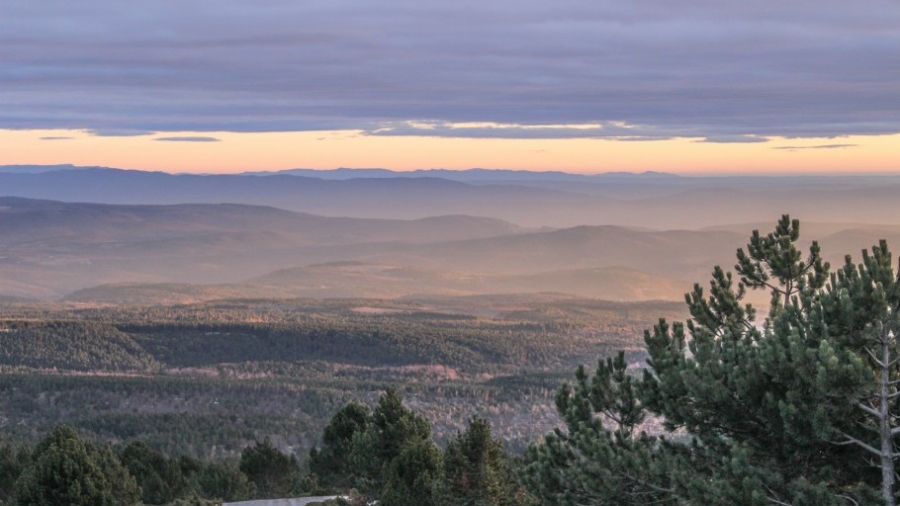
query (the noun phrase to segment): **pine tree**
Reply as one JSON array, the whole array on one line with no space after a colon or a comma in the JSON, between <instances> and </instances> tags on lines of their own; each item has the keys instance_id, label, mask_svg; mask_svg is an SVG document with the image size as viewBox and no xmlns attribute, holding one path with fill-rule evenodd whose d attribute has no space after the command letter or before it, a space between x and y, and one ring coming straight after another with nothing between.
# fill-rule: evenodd
<instances>
[{"instance_id":1,"label":"pine tree","mask_svg":"<svg viewBox=\"0 0 900 506\"><path fill-rule=\"evenodd\" d=\"M110 484L99 465L71 427L59 426L39 442L35 450L32 464L26 473L21 476L17 484L16 504L20 506L57 506L61 505L82 506L111 506L115 505Z\"/></svg>"},{"instance_id":2,"label":"pine tree","mask_svg":"<svg viewBox=\"0 0 900 506\"><path fill-rule=\"evenodd\" d=\"M141 489L136 480L122 463L111 444L107 444L97 449L89 448L104 475L109 483L114 502L118 506L127 506L139 504L141 499Z\"/></svg>"},{"instance_id":3,"label":"pine tree","mask_svg":"<svg viewBox=\"0 0 900 506\"><path fill-rule=\"evenodd\" d=\"M243 501L251 499L255 492L255 486L239 468L233 462L220 462L207 465L200 473L198 477L198 483L203 496L208 499L215 499L228 502Z\"/></svg>"},{"instance_id":4,"label":"pine tree","mask_svg":"<svg viewBox=\"0 0 900 506\"><path fill-rule=\"evenodd\" d=\"M244 449L241 455L239 469L255 486L256 496L260 498L280 498L287 497L297 481L299 466L295 458L279 451L266 437L263 442L258 442Z\"/></svg>"},{"instance_id":5,"label":"pine tree","mask_svg":"<svg viewBox=\"0 0 900 506\"><path fill-rule=\"evenodd\" d=\"M140 486L141 490L141 499L144 503L159 505L171 502L189 492L189 487L176 460L154 450L142 441L131 441L122 451L121 460Z\"/></svg>"},{"instance_id":6,"label":"pine tree","mask_svg":"<svg viewBox=\"0 0 900 506\"><path fill-rule=\"evenodd\" d=\"M897 370L896 317L899 295L886 246L882 244L857 267L850 263L831 277L815 242L805 259L796 246L800 224L784 215L773 233L763 236L754 230L746 251L737 250L739 281L716 266L708 295L697 284L686 299L692 317L686 324L661 322L645 334L649 364L640 382L628 379L622 363L602 363L590 382L580 369L576 388L561 390L559 407L568 425L531 450L530 484L553 504L641 504L640 495L661 504L753 504L808 505L894 503L894 451ZM629 425L649 413L685 442L634 434ZM748 289L769 288L773 300L765 323L757 327L754 308L743 300Z\"/></svg>"},{"instance_id":7,"label":"pine tree","mask_svg":"<svg viewBox=\"0 0 900 506\"><path fill-rule=\"evenodd\" d=\"M372 421L368 408L364 405L356 402L350 402L333 416L323 432L321 449L315 448L310 452L309 467L311 473L318 479L318 484L329 490L347 490L352 484L351 469L349 463L349 459L353 444L354 437L364 432Z\"/></svg>"},{"instance_id":8,"label":"pine tree","mask_svg":"<svg viewBox=\"0 0 900 506\"><path fill-rule=\"evenodd\" d=\"M583 366L577 370L575 388L564 384L556 398L557 409L565 422L565 430L559 428L547 435L542 443L529 448L523 476L526 484L543 505L573 506L585 504L635 506L649 504L676 504L666 465L661 456L658 439L636 431L647 415L637 396L636 380L628 374L623 352L614 359L600 360L595 374L591 378Z\"/></svg>"},{"instance_id":9,"label":"pine tree","mask_svg":"<svg viewBox=\"0 0 900 506\"><path fill-rule=\"evenodd\" d=\"M383 482L378 503L387 506L438 506L440 502L440 489L442 473L440 449L429 439L415 439L404 445L398 455L392 459L386 468L382 478Z\"/></svg>"},{"instance_id":10,"label":"pine tree","mask_svg":"<svg viewBox=\"0 0 900 506\"><path fill-rule=\"evenodd\" d=\"M738 249L736 270L743 276L735 288L731 276L715 269L708 299L697 286L687 299L692 318L685 326L675 324L671 330L663 322L645 336L650 357L642 386L642 397L651 411L664 418L668 428L685 430L697 441L692 456L706 480L683 478L682 485L688 492L706 484L706 493L724 504L760 501L790 504L841 504L851 500L848 491L865 496L870 473L852 450L833 444L835 426L855 418L848 400L857 397L866 380L859 354L822 329L829 328L818 308L830 266L821 260L818 246L814 241L805 260L795 244L799 237L799 223L783 215L775 231L763 237L755 230L748 245L749 255ZM768 288L772 295L769 315L761 330L753 325L754 308L741 302L748 288ZM721 462L724 455L732 459L724 474ZM740 480L742 487L732 486Z\"/></svg>"},{"instance_id":11,"label":"pine tree","mask_svg":"<svg viewBox=\"0 0 900 506\"><path fill-rule=\"evenodd\" d=\"M857 393L852 404L858 416L834 428L839 444L852 445L877 460L877 467L881 473L880 488L885 505L894 506L897 502L897 462L898 454L895 441L900 432L900 406L896 405L900 393L900 341L900 280L893 270L891 254L884 240L879 245L873 247L871 255L864 250L861 264L855 265L848 256L843 267L832 278L829 289L806 311L819 317L821 323L815 327L821 336L835 341L838 345L857 352L863 364L861 375L863 379L862 388Z\"/></svg>"},{"instance_id":12,"label":"pine tree","mask_svg":"<svg viewBox=\"0 0 900 506\"><path fill-rule=\"evenodd\" d=\"M509 506L524 504L528 501L524 493L517 484L507 456L500 442L492 437L490 422L480 417L474 416L469 420L467 429L450 441L444 451L443 460L444 476L442 490L445 502L450 505Z\"/></svg>"},{"instance_id":13,"label":"pine tree","mask_svg":"<svg viewBox=\"0 0 900 506\"><path fill-rule=\"evenodd\" d=\"M423 441L430 441L431 427L428 420L402 405L402 399L394 389L389 388L380 398L371 415L371 421L364 431L355 434L349 460L349 465L354 477L354 485L360 493L373 499L379 496L387 479L388 469L393 461L399 456L406 446Z\"/></svg>"}]
</instances>

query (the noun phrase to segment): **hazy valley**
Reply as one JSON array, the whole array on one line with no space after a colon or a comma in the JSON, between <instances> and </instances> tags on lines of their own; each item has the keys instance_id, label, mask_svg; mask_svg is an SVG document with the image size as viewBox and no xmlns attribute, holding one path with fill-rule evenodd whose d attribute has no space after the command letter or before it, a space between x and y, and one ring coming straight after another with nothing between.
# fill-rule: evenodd
<instances>
[{"instance_id":1,"label":"hazy valley","mask_svg":"<svg viewBox=\"0 0 900 506\"><path fill-rule=\"evenodd\" d=\"M804 222L803 241L818 240L827 259L835 263L884 237L893 243L900 235L900 207L890 178L839 177L779 178L686 178L656 174L583 177L552 173L538 177L510 171L485 181L483 172L457 173L455 181L372 171L374 178L334 179L292 175L183 176L104 169L42 168L43 172L6 167L0 175L0 295L50 300L68 296L80 300L113 300L123 295L160 292L159 283L193 301L245 296L308 297L392 297L433 294L452 295L553 292L613 300L678 300L692 283L705 279L714 264L729 265L751 229L762 228L785 212Z\"/></svg>"},{"instance_id":2,"label":"hazy valley","mask_svg":"<svg viewBox=\"0 0 900 506\"><path fill-rule=\"evenodd\" d=\"M316 177L305 171L276 175L180 176L101 169L0 167L0 373L3 377L0 430L9 441L29 445L61 421L70 424L91 441L120 443L140 441L161 452L212 461L235 459L253 443L268 438L281 450L305 461L332 415L351 401L375 402L387 386L398 387L409 407L427 419L436 441L445 446L475 413L491 423L494 436L514 455L561 423L552 398L577 367L622 350L630 372L645 367L644 331L662 319L683 321L688 315L683 296L697 283L706 288L713 265L730 269L753 229L768 231L783 212L802 219L801 248L816 240L834 267L882 239L900 245L900 210L892 178L683 178L661 174L586 176L501 172L398 174L372 170L355 179L343 170ZM757 291L748 298L764 310L769 295ZM640 427L657 434L664 429L652 418Z\"/></svg>"}]
</instances>

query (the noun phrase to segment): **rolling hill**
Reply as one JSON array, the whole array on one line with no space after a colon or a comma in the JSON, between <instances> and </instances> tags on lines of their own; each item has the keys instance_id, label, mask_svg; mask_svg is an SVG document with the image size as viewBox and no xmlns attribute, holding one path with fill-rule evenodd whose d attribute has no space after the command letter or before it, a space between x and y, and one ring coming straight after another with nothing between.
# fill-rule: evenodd
<instances>
[{"instance_id":1,"label":"rolling hill","mask_svg":"<svg viewBox=\"0 0 900 506\"><path fill-rule=\"evenodd\" d=\"M696 281L704 283L714 265L733 266L735 250L745 244L752 225L722 226L713 229L656 231L617 226L581 226L562 229L526 229L498 219L456 215L407 220L324 217L267 207L236 204L194 204L139 206L69 203L0 197L0 295L52 299L74 292L72 300L105 302L120 299L146 302L193 301L232 297L359 297L399 297L417 294L468 295L474 294L555 292L616 300L677 299ZM804 228L804 242L819 238L826 259L837 265L846 253L855 254L883 238L900 244L900 226L815 222ZM96 291L80 291L101 285Z\"/></svg>"}]
</instances>

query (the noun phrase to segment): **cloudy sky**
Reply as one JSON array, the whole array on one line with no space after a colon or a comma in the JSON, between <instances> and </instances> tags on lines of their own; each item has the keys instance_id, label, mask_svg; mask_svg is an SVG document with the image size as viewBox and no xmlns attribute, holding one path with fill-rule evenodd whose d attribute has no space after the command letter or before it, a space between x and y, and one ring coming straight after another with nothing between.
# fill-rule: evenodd
<instances>
[{"instance_id":1,"label":"cloudy sky","mask_svg":"<svg viewBox=\"0 0 900 506\"><path fill-rule=\"evenodd\" d=\"M804 0L739 2L730 0L459 0L438 2L427 0L152 0L3 0L0 15L0 163L71 163L182 171L230 171L297 167L380 166L394 169L492 167L583 171L648 170L735 172L774 171L900 172L900 0Z\"/></svg>"}]
</instances>

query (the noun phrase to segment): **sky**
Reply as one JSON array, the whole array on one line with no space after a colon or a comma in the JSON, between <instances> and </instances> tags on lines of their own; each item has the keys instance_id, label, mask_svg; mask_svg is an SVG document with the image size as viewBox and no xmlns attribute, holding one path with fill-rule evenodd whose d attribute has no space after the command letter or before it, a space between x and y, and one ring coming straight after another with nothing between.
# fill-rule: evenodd
<instances>
[{"instance_id":1,"label":"sky","mask_svg":"<svg viewBox=\"0 0 900 506\"><path fill-rule=\"evenodd\" d=\"M398 170L471 167L588 172L659 170L678 173L900 173L900 0L807 0L739 2L730 0L456 0L452 1L372 0L81 0L4 0L0 6L0 164L77 164L181 172L229 172L294 168L380 167Z\"/></svg>"}]
</instances>

